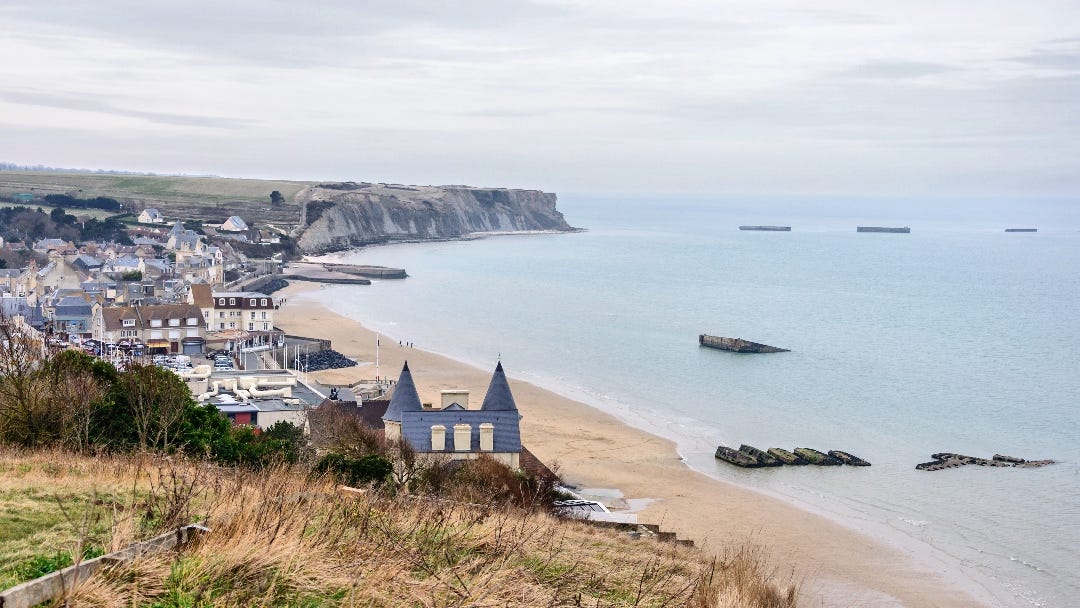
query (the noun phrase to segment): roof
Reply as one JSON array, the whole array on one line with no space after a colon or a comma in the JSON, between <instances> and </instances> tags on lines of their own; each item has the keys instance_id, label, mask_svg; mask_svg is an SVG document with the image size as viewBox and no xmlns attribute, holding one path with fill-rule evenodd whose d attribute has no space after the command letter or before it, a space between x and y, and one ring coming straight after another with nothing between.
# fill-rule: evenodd
<instances>
[{"instance_id":1,"label":"roof","mask_svg":"<svg viewBox=\"0 0 1080 608\"><path fill-rule=\"evenodd\" d=\"M138 316L136 310L131 307L110 307L102 309L102 317L105 330L113 331L121 329L123 326L122 320L126 319L134 319L138 325Z\"/></svg>"},{"instance_id":2,"label":"roof","mask_svg":"<svg viewBox=\"0 0 1080 608\"><path fill-rule=\"evenodd\" d=\"M483 402L480 409L484 411L510 411L517 412L516 403L511 392L506 376L500 361L497 366L493 375Z\"/></svg>"},{"instance_id":3,"label":"roof","mask_svg":"<svg viewBox=\"0 0 1080 608\"><path fill-rule=\"evenodd\" d=\"M406 360L392 395L386 412L382 420L397 421L402 421L403 412L419 412L423 409Z\"/></svg>"},{"instance_id":4,"label":"roof","mask_svg":"<svg viewBox=\"0 0 1080 608\"><path fill-rule=\"evenodd\" d=\"M424 411L402 411L402 435L414 449L420 452L431 452L431 426L441 424L446 428L448 452L455 451L451 438L454 432L453 426L457 424L467 424L471 426L470 452L480 452L480 425L485 423L493 425L493 452L519 452L521 448L520 431L520 415L515 411L453 410L444 409Z\"/></svg>"},{"instance_id":5,"label":"roof","mask_svg":"<svg viewBox=\"0 0 1080 608\"><path fill-rule=\"evenodd\" d=\"M193 303L202 308L209 308L213 307L213 298L211 285L207 284L193 284L191 287L191 292Z\"/></svg>"},{"instance_id":6,"label":"roof","mask_svg":"<svg viewBox=\"0 0 1080 608\"><path fill-rule=\"evenodd\" d=\"M161 217L162 215L157 208L147 208L142 211L150 216L155 217Z\"/></svg>"},{"instance_id":7,"label":"roof","mask_svg":"<svg viewBox=\"0 0 1080 608\"><path fill-rule=\"evenodd\" d=\"M215 292L211 294L213 298L227 297L240 298L268 298L268 295L258 292Z\"/></svg>"},{"instance_id":8,"label":"roof","mask_svg":"<svg viewBox=\"0 0 1080 608\"><path fill-rule=\"evenodd\" d=\"M80 305L58 305L54 307L53 317L58 319L65 318L87 318L93 316L91 305L84 303Z\"/></svg>"},{"instance_id":9,"label":"roof","mask_svg":"<svg viewBox=\"0 0 1080 608\"><path fill-rule=\"evenodd\" d=\"M76 257L72 262L74 264L80 264L87 268L100 267L103 262L92 256L83 254Z\"/></svg>"},{"instance_id":10,"label":"roof","mask_svg":"<svg viewBox=\"0 0 1080 608\"><path fill-rule=\"evenodd\" d=\"M233 230L247 230L248 227L244 220L238 216L235 215L228 218L221 226L224 228L226 224L231 225Z\"/></svg>"},{"instance_id":11,"label":"roof","mask_svg":"<svg viewBox=\"0 0 1080 608\"><path fill-rule=\"evenodd\" d=\"M183 319L190 318L197 318L201 326L203 319L202 312L200 308L192 304L173 304L171 305L143 306L138 308L139 314L144 321L148 321L152 319L164 319L162 320L177 318Z\"/></svg>"}]
</instances>

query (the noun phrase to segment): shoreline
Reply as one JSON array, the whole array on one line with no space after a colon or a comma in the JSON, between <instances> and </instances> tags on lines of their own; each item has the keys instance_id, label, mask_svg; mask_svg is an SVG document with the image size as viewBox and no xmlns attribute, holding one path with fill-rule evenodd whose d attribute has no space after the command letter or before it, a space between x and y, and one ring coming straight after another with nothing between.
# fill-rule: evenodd
<instances>
[{"instance_id":1,"label":"shoreline","mask_svg":"<svg viewBox=\"0 0 1080 608\"><path fill-rule=\"evenodd\" d=\"M640 521L659 524L715 554L747 540L763 546L777 572L801 582L803 602L828 605L999 606L1002 599L948 559L876 538L796 500L718 479L690 468L679 454L676 442L640 429L591 404L518 379L510 363L508 372L522 415L522 442L548 465L558 464L567 482L589 489L617 488L627 500L648 503L637 512ZM289 304L279 310L277 325L293 333L332 338L335 349L361 361L374 361L374 332L355 320L334 313L312 297L319 284L295 282L280 294L289 296ZM467 388L472 398L482 398L491 372L438 353L398 346L390 341L381 350L382 374L395 377L404 359L409 359L423 401L436 401L440 389ZM349 369L362 376L374 376L374 367L367 365Z\"/></svg>"}]
</instances>

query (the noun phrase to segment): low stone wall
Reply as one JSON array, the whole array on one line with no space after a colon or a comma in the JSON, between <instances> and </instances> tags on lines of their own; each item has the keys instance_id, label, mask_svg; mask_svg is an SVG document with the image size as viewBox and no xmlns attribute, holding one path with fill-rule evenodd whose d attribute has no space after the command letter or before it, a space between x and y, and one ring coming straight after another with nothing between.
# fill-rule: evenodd
<instances>
[{"instance_id":1,"label":"low stone wall","mask_svg":"<svg viewBox=\"0 0 1080 608\"><path fill-rule=\"evenodd\" d=\"M148 540L133 544L119 551L91 559L10 588L0 593L0 608L30 608L69 594L75 587L84 582L104 567L131 561L142 555L181 547L201 535L209 532L208 528L198 525L188 525Z\"/></svg>"}]
</instances>

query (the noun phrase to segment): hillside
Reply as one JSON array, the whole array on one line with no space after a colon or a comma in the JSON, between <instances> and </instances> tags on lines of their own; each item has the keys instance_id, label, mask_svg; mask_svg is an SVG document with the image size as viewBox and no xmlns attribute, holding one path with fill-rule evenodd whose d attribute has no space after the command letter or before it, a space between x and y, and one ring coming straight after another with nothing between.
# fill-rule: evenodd
<instances>
[{"instance_id":1,"label":"hillside","mask_svg":"<svg viewBox=\"0 0 1080 608\"><path fill-rule=\"evenodd\" d=\"M104 197L115 199L136 213L147 207L157 208L167 217L217 224L236 214L255 227L264 228L269 224L291 231L304 253L319 253L398 240L440 240L460 238L474 233L528 231L567 231L572 229L555 207L556 195L535 190L457 186L412 186L348 182L323 184L309 182L203 177L127 175L0 170L0 198L15 202L19 195L33 195L32 206L49 194L64 194L81 199ZM279 192L283 200L272 204L271 192Z\"/></svg>"},{"instance_id":2,"label":"hillside","mask_svg":"<svg viewBox=\"0 0 1080 608\"><path fill-rule=\"evenodd\" d=\"M64 554L98 555L187 522L200 521L213 530L202 542L179 553L165 552L108 568L74 591L67 605L78 606L584 606L794 606L794 593L767 582L766 570L755 552L745 549L719 561L695 549L646 539L634 540L620 532L506 507L470 505L403 495L342 493L323 478L312 478L299 468L252 472L148 455L84 457L53 451L24 452L0 449L0 574L0 589L39 574Z\"/></svg>"},{"instance_id":3,"label":"hillside","mask_svg":"<svg viewBox=\"0 0 1080 608\"><path fill-rule=\"evenodd\" d=\"M22 193L29 193L39 197L49 194L71 194L80 198L109 197L130 205L137 211L147 207L159 208L166 216L220 223L233 214L259 219L260 223L277 223L285 225L297 225L301 210L294 200L297 193L310 184L305 182L209 177L126 175L82 173L23 172L4 170L0 172L0 197L10 197ZM278 205L272 205L269 196L275 190L282 194L284 201Z\"/></svg>"}]
</instances>

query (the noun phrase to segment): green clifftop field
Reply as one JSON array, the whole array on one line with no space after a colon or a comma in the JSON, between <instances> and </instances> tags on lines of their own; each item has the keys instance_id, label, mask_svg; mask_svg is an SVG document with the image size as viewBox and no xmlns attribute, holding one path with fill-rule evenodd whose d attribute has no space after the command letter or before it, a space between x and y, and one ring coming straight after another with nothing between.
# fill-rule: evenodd
<instances>
[{"instance_id":1,"label":"green clifftop field","mask_svg":"<svg viewBox=\"0 0 1080 608\"><path fill-rule=\"evenodd\" d=\"M286 225L297 225L300 215L300 207L294 201L296 194L312 183L291 181L225 178L219 177L163 176L23 171L2 170L0 174L0 197L6 198L25 193L41 197L50 194L71 194L80 198L106 197L133 204L137 213L146 207L155 207L167 216L219 223L231 215L259 218L260 222L280 223ZM273 191L279 191L283 198L281 203L272 205L270 196Z\"/></svg>"}]
</instances>

